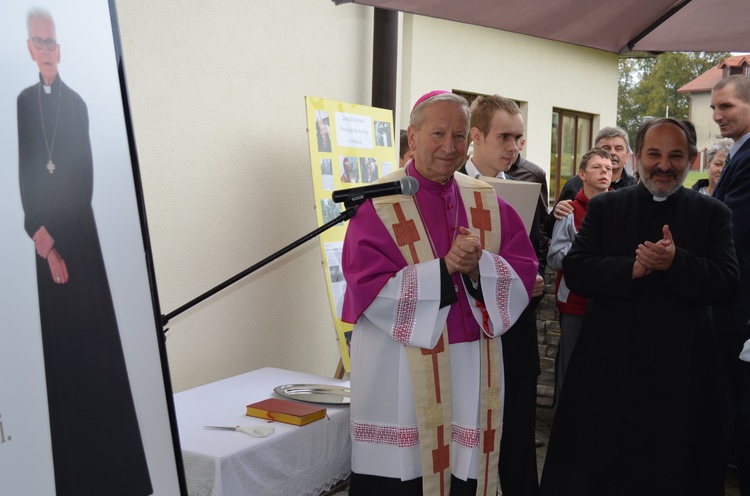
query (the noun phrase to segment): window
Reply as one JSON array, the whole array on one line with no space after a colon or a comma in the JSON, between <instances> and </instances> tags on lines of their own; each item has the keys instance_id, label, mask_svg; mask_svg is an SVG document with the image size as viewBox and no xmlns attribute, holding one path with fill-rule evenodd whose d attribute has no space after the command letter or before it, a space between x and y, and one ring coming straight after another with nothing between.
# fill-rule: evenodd
<instances>
[{"instance_id":1,"label":"window","mask_svg":"<svg viewBox=\"0 0 750 496\"><path fill-rule=\"evenodd\" d=\"M473 93L457 90L452 90L453 93L464 97L467 101L470 107L474 101L475 100L480 96L487 96L481 94Z\"/></svg>"},{"instance_id":2,"label":"window","mask_svg":"<svg viewBox=\"0 0 750 496\"><path fill-rule=\"evenodd\" d=\"M592 147L592 131L593 115L558 109L554 109L552 115L550 166L550 179L549 183L550 205L554 204L562 188L567 180L577 173L577 167L581 157Z\"/></svg>"}]
</instances>

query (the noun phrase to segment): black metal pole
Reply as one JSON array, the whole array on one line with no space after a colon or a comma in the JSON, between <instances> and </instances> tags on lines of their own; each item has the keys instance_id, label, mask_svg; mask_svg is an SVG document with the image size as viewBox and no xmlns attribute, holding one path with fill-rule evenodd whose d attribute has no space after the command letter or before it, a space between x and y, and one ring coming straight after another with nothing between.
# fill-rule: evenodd
<instances>
[{"instance_id":1,"label":"black metal pole","mask_svg":"<svg viewBox=\"0 0 750 496\"><path fill-rule=\"evenodd\" d=\"M375 8L374 13L373 47L372 89L371 106L380 108L389 109L395 113L396 109L397 58L398 40L398 11Z\"/></svg>"},{"instance_id":2,"label":"black metal pole","mask_svg":"<svg viewBox=\"0 0 750 496\"><path fill-rule=\"evenodd\" d=\"M304 236L229 279L197 297L166 315L162 315L162 325L165 327L169 320L189 309L220 291L259 269L316 236L341 222L348 220L355 215L360 204L364 202L364 198L360 201L355 203L345 203L346 209L338 216L327 223Z\"/></svg>"}]
</instances>

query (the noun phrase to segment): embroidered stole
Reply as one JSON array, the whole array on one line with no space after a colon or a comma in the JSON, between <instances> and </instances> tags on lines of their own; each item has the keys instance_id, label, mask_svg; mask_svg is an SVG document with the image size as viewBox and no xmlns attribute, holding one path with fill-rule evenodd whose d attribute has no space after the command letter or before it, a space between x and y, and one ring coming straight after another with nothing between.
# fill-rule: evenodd
<instances>
[{"instance_id":1,"label":"embroidered stole","mask_svg":"<svg viewBox=\"0 0 750 496\"><path fill-rule=\"evenodd\" d=\"M446 496L450 495L450 448L452 437L451 377L448 333L446 324L436 346L432 350L409 346L405 347L409 362L419 434L423 480L423 494ZM483 305L477 301L484 317L482 325L484 332L480 333L481 359L480 421L477 496L495 496L497 492L497 472L502 421L501 387L503 379L500 338L491 339L484 333L489 331L489 317ZM398 195L373 199L375 210L386 227L409 265L435 259L413 196ZM495 191L491 186L457 172L454 177L458 185L472 233L478 236L484 249L494 254L499 253L500 239L499 210ZM405 177L405 169L400 169L380 180L394 181Z\"/></svg>"}]
</instances>

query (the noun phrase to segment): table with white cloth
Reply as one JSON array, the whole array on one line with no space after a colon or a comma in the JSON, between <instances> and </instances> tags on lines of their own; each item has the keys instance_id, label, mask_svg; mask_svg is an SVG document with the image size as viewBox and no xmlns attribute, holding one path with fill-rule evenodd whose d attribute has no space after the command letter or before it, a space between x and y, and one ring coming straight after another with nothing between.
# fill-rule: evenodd
<instances>
[{"instance_id":1,"label":"table with white cloth","mask_svg":"<svg viewBox=\"0 0 750 496\"><path fill-rule=\"evenodd\" d=\"M281 397L273 391L275 387L287 384L318 384L350 386L346 381L274 368L264 368L174 394L174 400L188 491L190 496L319 496L350 474L351 443L349 431L349 406L319 405L327 409L328 418L324 418L303 426L298 426L246 416L246 405L271 397ZM210 430L203 426L236 426L249 427L273 425L275 433L265 438L255 438L241 432Z\"/></svg>"}]
</instances>

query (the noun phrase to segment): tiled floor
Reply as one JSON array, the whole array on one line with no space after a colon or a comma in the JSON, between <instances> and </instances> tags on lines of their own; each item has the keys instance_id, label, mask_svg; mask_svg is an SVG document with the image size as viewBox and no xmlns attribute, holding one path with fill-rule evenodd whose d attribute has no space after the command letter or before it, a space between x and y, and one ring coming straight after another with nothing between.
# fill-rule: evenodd
<instances>
[{"instance_id":1,"label":"tiled floor","mask_svg":"<svg viewBox=\"0 0 750 496\"><path fill-rule=\"evenodd\" d=\"M537 407L537 435L544 441L544 445L537 448L537 462L538 470L540 475L543 468L553 417L551 408L541 407ZM736 467L730 467L727 474L725 489L725 496L740 496L738 481L738 475ZM329 496L348 496L348 491L343 489Z\"/></svg>"}]
</instances>

